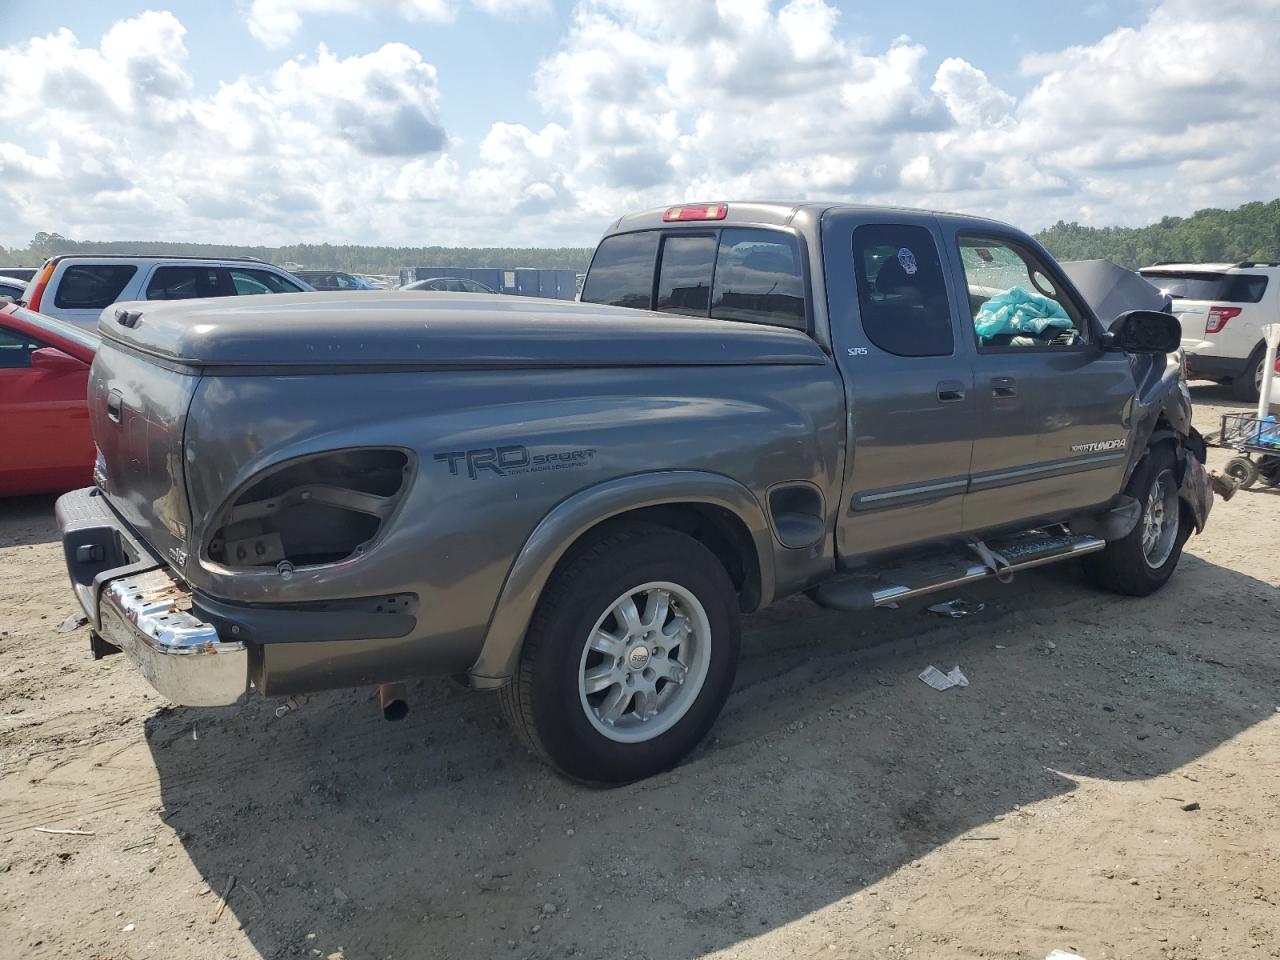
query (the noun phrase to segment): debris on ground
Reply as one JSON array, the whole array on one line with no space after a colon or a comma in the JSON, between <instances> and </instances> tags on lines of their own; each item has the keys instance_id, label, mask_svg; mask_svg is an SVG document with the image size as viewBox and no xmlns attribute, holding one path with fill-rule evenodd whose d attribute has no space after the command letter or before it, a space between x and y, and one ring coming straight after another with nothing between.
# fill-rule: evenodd
<instances>
[{"instance_id":1,"label":"debris on ground","mask_svg":"<svg viewBox=\"0 0 1280 960\"><path fill-rule=\"evenodd\" d=\"M236 875L231 875L225 889L221 896L215 913L210 922L211 924L215 924L221 917L227 905L229 897L236 884Z\"/></svg>"},{"instance_id":2,"label":"debris on ground","mask_svg":"<svg viewBox=\"0 0 1280 960\"><path fill-rule=\"evenodd\" d=\"M919 674L919 678L935 690L942 691L956 687L969 687L969 682L958 666L953 667L951 671L944 673L931 664Z\"/></svg>"},{"instance_id":3,"label":"debris on ground","mask_svg":"<svg viewBox=\"0 0 1280 960\"><path fill-rule=\"evenodd\" d=\"M88 618L82 614L72 614L66 618L56 630L60 633L68 633L88 623Z\"/></svg>"},{"instance_id":4,"label":"debris on ground","mask_svg":"<svg viewBox=\"0 0 1280 960\"><path fill-rule=\"evenodd\" d=\"M299 709L307 701L305 696L294 695L289 697L286 701L275 708L274 715L277 719L281 719L291 712Z\"/></svg>"},{"instance_id":5,"label":"debris on ground","mask_svg":"<svg viewBox=\"0 0 1280 960\"><path fill-rule=\"evenodd\" d=\"M963 599L954 599L946 602L934 604L928 607L928 612L941 616L952 618L961 618L979 613L985 608L985 604Z\"/></svg>"}]
</instances>

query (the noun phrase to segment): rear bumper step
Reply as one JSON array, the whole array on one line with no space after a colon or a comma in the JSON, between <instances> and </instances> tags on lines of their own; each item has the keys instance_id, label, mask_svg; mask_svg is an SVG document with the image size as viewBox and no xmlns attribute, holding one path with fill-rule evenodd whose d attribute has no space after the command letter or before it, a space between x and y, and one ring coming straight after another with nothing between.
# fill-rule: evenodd
<instances>
[{"instance_id":1,"label":"rear bumper step","mask_svg":"<svg viewBox=\"0 0 1280 960\"><path fill-rule=\"evenodd\" d=\"M878 573L845 577L829 581L810 592L810 597L821 606L842 610L867 610L930 593L982 580L996 575L996 570L978 560L970 550L958 550L882 569ZM1000 574L1011 573L1095 552L1105 548L1107 542L1098 537L1034 532L987 542L988 549L1008 562L1008 566L1001 565Z\"/></svg>"},{"instance_id":2,"label":"rear bumper step","mask_svg":"<svg viewBox=\"0 0 1280 960\"><path fill-rule=\"evenodd\" d=\"M121 648L155 690L176 703L191 706L213 706L237 703L246 695L248 684L248 650L243 642L222 640L214 627L191 614L191 591L161 568L109 581L101 592L99 631L105 640Z\"/></svg>"},{"instance_id":3,"label":"rear bumper step","mask_svg":"<svg viewBox=\"0 0 1280 960\"><path fill-rule=\"evenodd\" d=\"M157 691L176 703L193 706L227 705L240 701L248 690L249 653L244 642L223 640L215 627L192 614L192 591L145 548L127 524L116 515L98 489L90 488L67 493L57 501L56 510L69 572L76 595L99 640L92 646L97 657L120 649Z\"/></svg>"}]
</instances>

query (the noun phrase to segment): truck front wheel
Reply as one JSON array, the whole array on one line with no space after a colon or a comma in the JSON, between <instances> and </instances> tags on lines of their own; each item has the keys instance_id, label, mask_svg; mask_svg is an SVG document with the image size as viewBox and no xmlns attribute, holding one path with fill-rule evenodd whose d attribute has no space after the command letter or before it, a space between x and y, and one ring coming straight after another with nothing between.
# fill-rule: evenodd
<instances>
[{"instance_id":1,"label":"truck front wheel","mask_svg":"<svg viewBox=\"0 0 1280 960\"><path fill-rule=\"evenodd\" d=\"M713 553L695 539L663 527L636 524L614 530L581 549L548 583L526 636L516 677L499 692L503 711L511 725L532 750L567 777L588 783L617 784L644 778L673 766L698 744L712 726L729 693L737 663L740 631L737 596L727 573Z\"/></svg>"},{"instance_id":2,"label":"truck front wheel","mask_svg":"<svg viewBox=\"0 0 1280 960\"><path fill-rule=\"evenodd\" d=\"M1150 449L1131 477L1125 492L1142 502L1143 511L1139 522L1126 537L1108 544L1104 550L1085 557L1086 569L1099 585L1111 591L1134 596L1146 596L1163 586L1174 572L1191 529L1181 515L1174 450L1167 444L1160 444Z\"/></svg>"}]
</instances>

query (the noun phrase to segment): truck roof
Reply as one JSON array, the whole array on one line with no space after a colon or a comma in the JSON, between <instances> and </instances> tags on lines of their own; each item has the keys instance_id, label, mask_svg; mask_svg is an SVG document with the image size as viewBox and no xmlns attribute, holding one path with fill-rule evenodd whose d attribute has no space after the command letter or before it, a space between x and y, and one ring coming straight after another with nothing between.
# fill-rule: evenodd
<instances>
[{"instance_id":1,"label":"truck roof","mask_svg":"<svg viewBox=\"0 0 1280 960\"><path fill-rule=\"evenodd\" d=\"M906 214L961 219L967 222L1006 225L993 219L957 213L899 206L862 204L828 201L736 201L730 200L669 205L624 215L612 223L606 230L606 234L646 229L731 224L758 224L788 226L802 213L816 220L828 211L843 210L901 215ZM725 216L718 220L670 222L664 219L665 214L676 207L712 206L721 205L727 208Z\"/></svg>"}]
</instances>

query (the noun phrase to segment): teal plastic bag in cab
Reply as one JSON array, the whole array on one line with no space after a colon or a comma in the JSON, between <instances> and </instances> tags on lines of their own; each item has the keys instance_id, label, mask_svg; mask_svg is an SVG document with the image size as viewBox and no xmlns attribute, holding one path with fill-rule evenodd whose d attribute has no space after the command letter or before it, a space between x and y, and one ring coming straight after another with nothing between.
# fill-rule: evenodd
<instances>
[{"instance_id":1,"label":"teal plastic bag in cab","mask_svg":"<svg viewBox=\"0 0 1280 960\"><path fill-rule=\"evenodd\" d=\"M1050 298L1016 286L992 297L981 306L974 320L977 335L985 340L1002 335L1030 334L1038 335L1048 328L1072 328L1074 323L1059 303Z\"/></svg>"}]
</instances>

